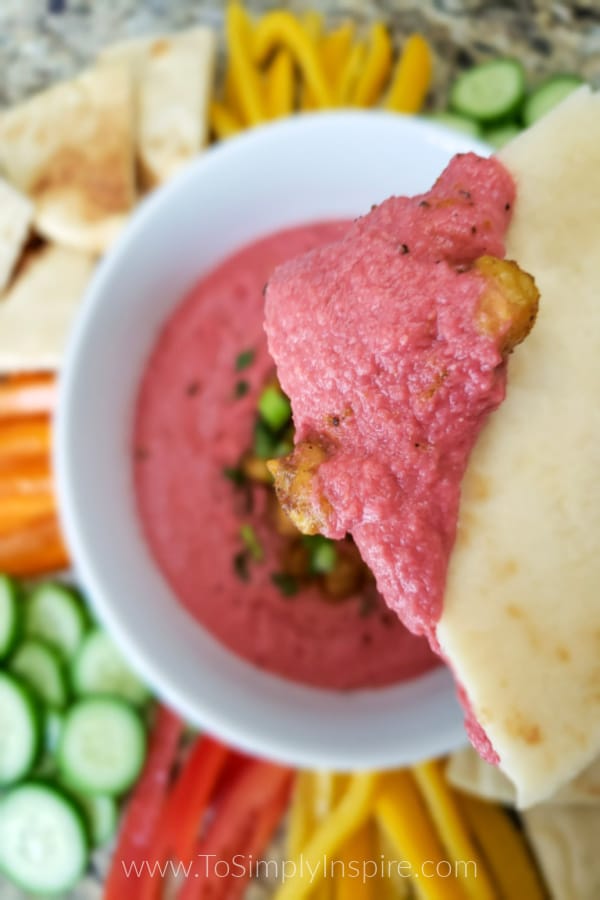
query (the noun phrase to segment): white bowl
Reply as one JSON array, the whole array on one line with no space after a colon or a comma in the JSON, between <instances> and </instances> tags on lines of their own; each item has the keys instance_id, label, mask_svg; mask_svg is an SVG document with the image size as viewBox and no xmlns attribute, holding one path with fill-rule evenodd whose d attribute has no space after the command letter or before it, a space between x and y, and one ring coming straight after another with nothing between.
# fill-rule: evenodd
<instances>
[{"instance_id":1,"label":"white bowl","mask_svg":"<svg viewBox=\"0 0 600 900\"><path fill-rule=\"evenodd\" d=\"M271 231L307 221L356 216L391 194L426 191L454 153L473 149L485 155L487 148L472 139L420 120L385 113L341 112L296 117L249 132L204 154L173 182L144 202L92 281L69 346L61 384L56 454L59 497L65 531L78 576L99 616L141 675L187 720L248 751L299 766L347 769L397 766L446 752L466 742L461 717L450 674L442 668L398 686L346 693L304 687L256 669L227 650L189 616L179 604L149 552L136 513L130 455L133 411L143 366L163 324L196 279L237 248Z\"/></svg>"}]
</instances>

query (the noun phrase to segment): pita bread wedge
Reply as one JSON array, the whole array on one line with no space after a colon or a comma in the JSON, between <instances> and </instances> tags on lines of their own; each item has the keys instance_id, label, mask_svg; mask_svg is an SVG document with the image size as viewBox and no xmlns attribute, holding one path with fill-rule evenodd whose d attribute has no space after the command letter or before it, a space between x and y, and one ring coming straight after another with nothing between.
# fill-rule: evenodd
<instances>
[{"instance_id":1,"label":"pita bread wedge","mask_svg":"<svg viewBox=\"0 0 600 900\"><path fill-rule=\"evenodd\" d=\"M22 252L28 237L33 219L33 206L29 200L0 177L0 293L5 289L12 275L15 266Z\"/></svg>"},{"instance_id":2,"label":"pita bread wedge","mask_svg":"<svg viewBox=\"0 0 600 900\"><path fill-rule=\"evenodd\" d=\"M600 832L600 807L558 806L543 806L527 811L524 816L525 830L546 883L552 900L596 900L600 895L600 857L598 853L598 836Z\"/></svg>"},{"instance_id":3,"label":"pita bread wedge","mask_svg":"<svg viewBox=\"0 0 600 900\"><path fill-rule=\"evenodd\" d=\"M208 109L214 78L216 42L214 33L209 28L196 28L182 33L149 39L135 40L116 45L104 52L101 59L128 62L138 82L139 98L138 135L138 155L143 181L146 187L153 187L166 181L199 152L206 142L208 131Z\"/></svg>"},{"instance_id":4,"label":"pita bread wedge","mask_svg":"<svg viewBox=\"0 0 600 900\"><path fill-rule=\"evenodd\" d=\"M541 294L538 320L529 338L510 362L507 399L486 425L473 452L463 485L457 540L450 563L443 611L437 630L438 641L499 757L501 770L515 783L519 805L526 806L544 800L591 762L600 752L600 398L600 95L583 88L499 153L517 183L517 199L507 242L507 255L534 276Z\"/></svg>"},{"instance_id":5,"label":"pita bread wedge","mask_svg":"<svg viewBox=\"0 0 600 900\"><path fill-rule=\"evenodd\" d=\"M468 747L460 750L451 755L445 769L447 779L455 787L462 791L484 799L512 806L516 804L516 793L512 782L496 767L483 760L474 749ZM573 781L567 784L545 801L545 805L589 805L600 806L600 759L598 759L577 776Z\"/></svg>"},{"instance_id":6,"label":"pita bread wedge","mask_svg":"<svg viewBox=\"0 0 600 900\"><path fill-rule=\"evenodd\" d=\"M84 292L95 266L94 258L58 246L48 245L30 253L12 285L0 301L0 371L56 369L60 364L68 333Z\"/></svg>"},{"instance_id":7,"label":"pita bread wedge","mask_svg":"<svg viewBox=\"0 0 600 900\"><path fill-rule=\"evenodd\" d=\"M135 201L134 168L134 101L130 67L113 65L94 68L75 79L58 85L5 112L0 118L0 165L9 181L32 199L35 205L35 225L40 234L61 244L89 253L101 253L108 248L120 230Z\"/></svg>"}]
</instances>

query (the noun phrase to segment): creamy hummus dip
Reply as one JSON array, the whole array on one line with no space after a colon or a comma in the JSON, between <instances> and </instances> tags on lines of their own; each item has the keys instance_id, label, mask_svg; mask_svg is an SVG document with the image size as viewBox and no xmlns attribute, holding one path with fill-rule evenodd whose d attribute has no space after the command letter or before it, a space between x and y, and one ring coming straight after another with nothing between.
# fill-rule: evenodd
<instances>
[{"instance_id":1,"label":"creamy hummus dip","mask_svg":"<svg viewBox=\"0 0 600 900\"><path fill-rule=\"evenodd\" d=\"M264 288L276 265L341 237L348 227L346 223L324 223L275 234L239 251L202 279L182 302L164 328L148 362L139 394L134 433L133 461L139 516L152 553L175 593L187 610L221 642L251 663L284 677L316 686L342 689L380 686L414 677L438 663L426 641L409 633L387 607L369 578L353 596L332 601L316 583L301 583L297 592L288 591L280 569L287 539L272 526L272 487L251 482L241 489L230 476L238 472L239 460L252 444L259 396L275 372L263 328ZM242 534L250 532L261 559L245 556Z\"/></svg>"}]
</instances>

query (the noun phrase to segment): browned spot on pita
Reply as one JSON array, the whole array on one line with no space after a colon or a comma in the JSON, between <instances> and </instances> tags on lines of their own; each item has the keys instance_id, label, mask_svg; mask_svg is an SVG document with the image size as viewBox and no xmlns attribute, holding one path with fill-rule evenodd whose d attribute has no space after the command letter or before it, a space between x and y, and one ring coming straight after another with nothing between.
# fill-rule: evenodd
<instances>
[{"instance_id":1,"label":"browned spot on pita","mask_svg":"<svg viewBox=\"0 0 600 900\"><path fill-rule=\"evenodd\" d=\"M159 39L152 44L149 51L150 56L155 57L159 57L165 55L171 49L171 45L169 41L165 39Z\"/></svg>"},{"instance_id":2,"label":"browned spot on pita","mask_svg":"<svg viewBox=\"0 0 600 900\"><path fill-rule=\"evenodd\" d=\"M519 566L516 560L510 558L497 562L495 572L499 580L510 578L510 577L515 575L519 570Z\"/></svg>"},{"instance_id":3,"label":"browned spot on pita","mask_svg":"<svg viewBox=\"0 0 600 900\"><path fill-rule=\"evenodd\" d=\"M479 474L475 473L471 480L471 496L476 500L487 500L491 494L490 480Z\"/></svg>"},{"instance_id":4,"label":"browned spot on pita","mask_svg":"<svg viewBox=\"0 0 600 900\"><path fill-rule=\"evenodd\" d=\"M518 739L531 746L538 745L543 742L543 737L541 729L537 723L526 720L519 711L514 711L512 715L506 720L506 727L509 734Z\"/></svg>"},{"instance_id":5,"label":"browned spot on pita","mask_svg":"<svg viewBox=\"0 0 600 900\"><path fill-rule=\"evenodd\" d=\"M465 511L460 513L456 537L455 542L455 546L468 546L471 540L471 536L476 527L476 518L470 513Z\"/></svg>"},{"instance_id":6,"label":"browned spot on pita","mask_svg":"<svg viewBox=\"0 0 600 900\"><path fill-rule=\"evenodd\" d=\"M506 611L509 616L514 619L522 619L526 616L522 608L515 604L508 604L506 607Z\"/></svg>"},{"instance_id":7,"label":"browned spot on pita","mask_svg":"<svg viewBox=\"0 0 600 900\"><path fill-rule=\"evenodd\" d=\"M565 663L570 661L572 657L570 650L566 646L559 644L556 648L556 655L558 660Z\"/></svg>"},{"instance_id":8,"label":"browned spot on pita","mask_svg":"<svg viewBox=\"0 0 600 900\"><path fill-rule=\"evenodd\" d=\"M129 183L121 177L123 155L118 135L113 134L108 136L96 136L85 149L65 147L60 150L48 161L43 174L31 188L31 195L35 200L48 199L54 196L72 196L76 202L83 219L93 221L101 219L108 214L122 213L130 208L133 202L133 176Z\"/></svg>"}]
</instances>

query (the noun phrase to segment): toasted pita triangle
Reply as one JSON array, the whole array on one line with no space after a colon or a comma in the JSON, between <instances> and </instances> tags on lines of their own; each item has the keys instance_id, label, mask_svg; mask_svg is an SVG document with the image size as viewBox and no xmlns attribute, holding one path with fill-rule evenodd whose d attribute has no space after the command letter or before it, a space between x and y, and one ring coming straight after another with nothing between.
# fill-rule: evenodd
<instances>
[{"instance_id":1,"label":"toasted pita triangle","mask_svg":"<svg viewBox=\"0 0 600 900\"><path fill-rule=\"evenodd\" d=\"M499 769L482 759L473 748L467 747L452 754L446 766L446 778L456 788L484 799L514 806L516 802L516 794L513 784ZM575 804L600 806L600 759L598 759L571 781L546 800L545 804L555 804L564 805Z\"/></svg>"},{"instance_id":2,"label":"toasted pita triangle","mask_svg":"<svg viewBox=\"0 0 600 900\"><path fill-rule=\"evenodd\" d=\"M543 806L527 811L524 816L525 830L553 900L596 900L600 895L600 857L598 853L598 836L600 832L600 808L575 806Z\"/></svg>"},{"instance_id":3,"label":"toasted pita triangle","mask_svg":"<svg viewBox=\"0 0 600 900\"><path fill-rule=\"evenodd\" d=\"M29 253L13 284L0 301L0 371L53 369L59 366L70 327L95 265L94 259L67 248L50 245Z\"/></svg>"},{"instance_id":4,"label":"toasted pita triangle","mask_svg":"<svg viewBox=\"0 0 600 900\"><path fill-rule=\"evenodd\" d=\"M511 143L499 155L517 183L517 200L506 253L534 276L541 292L539 316L533 331L509 365L507 398L483 430L464 478L457 540L450 564L443 614L436 630L440 645L500 758L500 767L515 784L520 805L543 801L582 769L600 753L600 330L600 95L583 88Z\"/></svg>"},{"instance_id":5,"label":"toasted pita triangle","mask_svg":"<svg viewBox=\"0 0 600 900\"><path fill-rule=\"evenodd\" d=\"M76 79L58 85L5 112L0 119L0 165L9 180L35 202L35 226L42 235L66 246L92 253L100 253L107 249L117 235L134 203L134 110L131 71L126 65L94 67Z\"/></svg>"},{"instance_id":6,"label":"toasted pita triangle","mask_svg":"<svg viewBox=\"0 0 600 900\"><path fill-rule=\"evenodd\" d=\"M0 177L0 293L4 290L9 281L27 240L33 219L33 206L27 198L2 179Z\"/></svg>"},{"instance_id":7,"label":"toasted pita triangle","mask_svg":"<svg viewBox=\"0 0 600 900\"><path fill-rule=\"evenodd\" d=\"M138 83L139 97L139 114L137 127L138 155L144 184L149 187L162 183L171 177L200 151L206 142L208 133L208 107L214 79L216 41L214 33L209 28L195 28L178 34L126 42L107 49L102 56L103 60L127 62L131 66Z\"/></svg>"}]
</instances>

